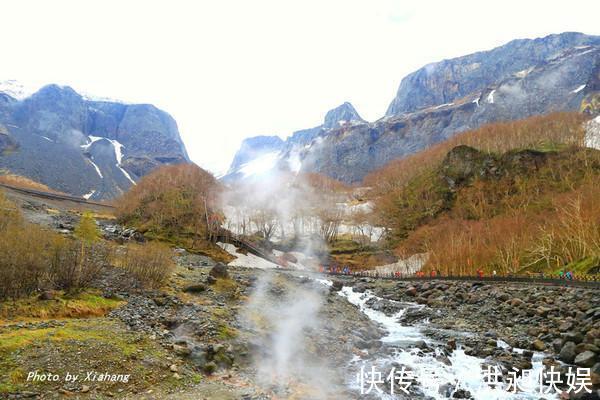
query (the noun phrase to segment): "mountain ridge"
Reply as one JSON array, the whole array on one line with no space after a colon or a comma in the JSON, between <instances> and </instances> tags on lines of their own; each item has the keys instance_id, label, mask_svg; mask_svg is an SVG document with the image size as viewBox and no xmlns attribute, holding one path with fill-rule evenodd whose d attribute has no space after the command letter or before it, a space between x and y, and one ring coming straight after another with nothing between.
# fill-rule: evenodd
<instances>
[{"instance_id":1,"label":"mountain ridge","mask_svg":"<svg viewBox=\"0 0 600 400\"><path fill-rule=\"evenodd\" d=\"M0 147L0 168L32 179L60 191L95 199L107 199L116 197L128 189L138 179L160 165L190 161L175 121L169 114L150 104L133 104L102 100L90 100L69 87L50 84L43 87L31 95L20 98L11 97L10 92L0 92L0 125L4 138L0 143L11 143L10 149L6 144Z\"/></svg>"},{"instance_id":2,"label":"mountain ridge","mask_svg":"<svg viewBox=\"0 0 600 400\"><path fill-rule=\"evenodd\" d=\"M286 140L272 164L273 168L324 174L347 183L358 183L367 173L384 165L394 159L406 156L458 133L492 122L517 119L558 111L583 111L593 114L597 112L600 95L600 37L570 32L533 39L517 39L496 48L426 65L403 79L397 94L384 116L373 122L358 121L328 128L321 126L296 132ZM472 67L474 62L481 63L477 68ZM230 173L229 178L241 177ZM236 169L233 163L230 172Z\"/></svg>"}]
</instances>

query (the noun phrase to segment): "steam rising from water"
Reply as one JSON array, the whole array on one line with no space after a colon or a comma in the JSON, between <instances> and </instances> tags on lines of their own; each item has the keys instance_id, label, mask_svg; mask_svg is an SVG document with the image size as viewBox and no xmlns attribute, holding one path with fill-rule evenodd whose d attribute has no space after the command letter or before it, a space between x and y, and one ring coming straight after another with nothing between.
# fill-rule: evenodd
<instances>
[{"instance_id":1,"label":"steam rising from water","mask_svg":"<svg viewBox=\"0 0 600 400\"><path fill-rule=\"evenodd\" d=\"M321 285L317 285L312 282L302 283L294 283L293 278L283 278L273 271L262 274L248 303L244 315L244 320L249 330L255 333L254 356L257 377L256 381L265 389L285 398L303 398L326 399L333 395L333 378L325 360L318 356L319 349L309 337L321 333L323 328L319 313L324 302L326 290Z\"/></svg>"}]
</instances>

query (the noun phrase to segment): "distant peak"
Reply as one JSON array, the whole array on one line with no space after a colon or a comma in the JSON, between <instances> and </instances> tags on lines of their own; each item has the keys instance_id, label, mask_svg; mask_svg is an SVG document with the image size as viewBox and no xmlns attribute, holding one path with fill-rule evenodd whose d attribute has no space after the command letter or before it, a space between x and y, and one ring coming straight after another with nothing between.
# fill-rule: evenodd
<instances>
[{"instance_id":1,"label":"distant peak","mask_svg":"<svg viewBox=\"0 0 600 400\"><path fill-rule=\"evenodd\" d=\"M364 121L360 116L352 104L348 102L344 102L344 103L333 109L327 112L324 122L323 126L327 129L335 128L344 122L358 121L360 122Z\"/></svg>"}]
</instances>

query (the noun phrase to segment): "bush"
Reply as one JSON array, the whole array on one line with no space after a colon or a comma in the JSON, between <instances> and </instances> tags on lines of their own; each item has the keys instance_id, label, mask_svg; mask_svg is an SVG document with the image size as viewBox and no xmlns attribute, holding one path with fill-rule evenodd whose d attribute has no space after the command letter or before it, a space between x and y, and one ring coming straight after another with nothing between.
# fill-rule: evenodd
<instances>
[{"instance_id":1,"label":"bush","mask_svg":"<svg viewBox=\"0 0 600 400\"><path fill-rule=\"evenodd\" d=\"M15 299L32 293L39 290L50 289L58 289L71 290L80 289L88 285L97 277L109 258L108 248L102 244L83 240L73 240L64 238L55 233L24 221L18 209L0 193L0 299L11 298ZM88 220L85 224L90 225Z\"/></svg>"},{"instance_id":2,"label":"bush","mask_svg":"<svg viewBox=\"0 0 600 400\"><path fill-rule=\"evenodd\" d=\"M0 299L11 298L15 299L22 296L27 295L39 289L47 282L49 267L48 250L51 246L48 233L33 225L11 223L3 228L0 232Z\"/></svg>"},{"instance_id":3,"label":"bush","mask_svg":"<svg viewBox=\"0 0 600 400\"><path fill-rule=\"evenodd\" d=\"M111 252L109 247L103 243L87 243L81 240L75 241L56 237L52 251L52 260L50 266L50 278L52 285L55 289L60 289L70 291L76 291L89 286L93 281L99 277L103 268L108 265L111 257Z\"/></svg>"},{"instance_id":4,"label":"bush","mask_svg":"<svg viewBox=\"0 0 600 400\"><path fill-rule=\"evenodd\" d=\"M193 241L208 239L220 222L219 214L214 206L219 184L211 174L192 164L181 164L161 167L144 177L117 201L117 215L121 223L135 226L143 232L148 232L157 237L182 244L182 239L191 237Z\"/></svg>"},{"instance_id":5,"label":"bush","mask_svg":"<svg viewBox=\"0 0 600 400\"><path fill-rule=\"evenodd\" d=\"M154 242L150 242L142 245L132 244L128 245L123 256L122 262L122 266L136 278L142 286L149 288L158 288L164 284L172 273L174 269L174 264L171 251L167 246Z\"/></svg>"}]
</instances>

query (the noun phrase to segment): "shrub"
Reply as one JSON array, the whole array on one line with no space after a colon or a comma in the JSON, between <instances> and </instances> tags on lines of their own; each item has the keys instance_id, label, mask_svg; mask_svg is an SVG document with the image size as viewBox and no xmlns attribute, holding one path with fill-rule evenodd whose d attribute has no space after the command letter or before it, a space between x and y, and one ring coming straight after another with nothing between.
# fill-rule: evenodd
<instances>
[{"instance_id":1,"label":"shrub","mask_svg":"<svg viewBox=\"0 0 600 400\"><path fill-rule=\"evenodd\" d=\"M89 286L93 281L99 277L103 268L108 265L111 258L111 252L109 247L103 243L89 243L82 240L72 240L59 237L54 240L51 253L52 257L50 266L49 277L53 287L59 289L70 291L77 291Z\"/></svg>"},{"instance_id":2,"label":"shrub","mask_svg":"<svg viewBox=\"0 0 600 400\"><path fill-rule=\"evenodd\" d=\"M152 233L154 236L180 243L183 238L191 238L195 241L209 239L216 231L221 220L219 213L215 206L218 187L217 181L211 174L192 164L181 164L161 167L144 177L116 202L118 219L124 224L136 226L143 231Z\"/></svg>"},{"instance_id":3,"label":"shrub","mask_svg":"<svg viewBox=\"0 0 600 400\"><path fill-rule=\"evenodd\" d=\"M154 242L150 242L145 244L129 244L126 249L122 259L122 266L134 276L139 281L142 286L149 288L158 288L164 284L172 273L174 269L174 264L170 248L159 243Z\"/></svg>"},{"instance_id":4,"label":"shrub","mask_svg":"<svg viewBox=\"0 0 600 400\"><path fill-rule=\"evenodd\" d=\"M17 298L32 293L44 285L48 278L49 262L47 255L50 246L49 233L35 226L27 224L11 224L0 230L0 298Z\"/></svg>"},{"instance_id":5,"label":"shrub","mask_svg":"<svg viewBox=\"0 0 600 400\"><path fill-rule=\"evenodd\" d=\"M23 297L42 289L60 289L71 290L83 288L88 285L97 277L109 258L108 248L101 243L95 243L84 240L73 240L62 237L55 233L24 221L18 209L0 193L0 299ZM79 229L81 235L89 226L89 217L86 229ZM95 224L92 217L91 222Z\"/></svg>"}]
</instances>

